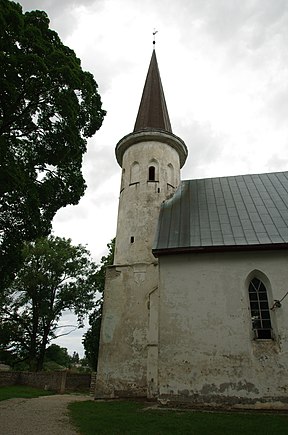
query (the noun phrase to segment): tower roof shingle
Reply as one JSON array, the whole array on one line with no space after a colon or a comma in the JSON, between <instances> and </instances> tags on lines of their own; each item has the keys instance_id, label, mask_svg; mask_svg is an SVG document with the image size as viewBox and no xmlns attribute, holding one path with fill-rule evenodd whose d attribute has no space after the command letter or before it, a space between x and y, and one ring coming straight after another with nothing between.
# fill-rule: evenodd
<instances>
[{"instance_id":1,"label":"tower roof shingle","mask_svg":"<svg viewBox=\"0 0 288 435\"><path fill-rule=\"evenodd\" d=\"M155 50L153 50L151 59L146 79L140 104L139 109L134 128L134 132L146 129L157 129L164 130L168 132L172 132L171 125L167 108L158 65Z\"/></svg>"}]
</instances>

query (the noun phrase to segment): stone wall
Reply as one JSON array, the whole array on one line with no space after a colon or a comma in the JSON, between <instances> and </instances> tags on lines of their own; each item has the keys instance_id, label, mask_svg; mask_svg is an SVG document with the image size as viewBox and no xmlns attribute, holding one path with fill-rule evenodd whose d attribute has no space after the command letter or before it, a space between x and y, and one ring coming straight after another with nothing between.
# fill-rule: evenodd
<instances>
[{"instance_id":1,"label":"stone wall","mask_svg":"<svg viewBox=\"0 0 288 435\"><path fill-rule=\"evenodd\" d=\"M68 371L66 379L65 391L69 392L72 391L89 391L91 382L91 374L73 373L69 373Z\"/></svg>"},{"instance_id":2,"label":"stone wall","mask_svg":"<svg viewBox=\"0 0 288 435\"><path fill-rule=\"evenodd\" d=\"M75 391L89 391L91 378L91 374L71 373L66 371L44 372L17 372L8 371L4 372L0 372L0 386L23 385L54 391L61 393Z\"/></svg>"},{"instance_id":3,"label":"stone wall","mask_svg":"<svg viewBox=\"0 0 288 435\"><path fill-rule=\"evenodd\" d=\"M2 371L0 373L0 387L5 386L7 386L16 385L18 382L20 372Z\"/></svg>"}]
</instances>

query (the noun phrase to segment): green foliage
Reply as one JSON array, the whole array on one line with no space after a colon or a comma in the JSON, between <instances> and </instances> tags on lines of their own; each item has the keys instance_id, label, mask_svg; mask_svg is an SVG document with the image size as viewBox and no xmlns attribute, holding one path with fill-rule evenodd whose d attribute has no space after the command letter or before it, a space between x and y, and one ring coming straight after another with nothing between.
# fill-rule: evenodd
<instances>
[{"instance_id":1,"label":"green foliage","mask_svg":"<svg viewBox=\"0 0 288 435\"><path fill-rule=\"evenodd\" d=\"M115 244L116 238L113 238L110 243L107 244L108 252L108 254L102 257L96 273L97 287L97 291L102 294L101 295L101 300L103 300L103 296L105 285L105 281L106 271L107 267L113 264L114 258Z\"/></svg>"},{"instance_id":2,"label":"green foliage","mask_svg":"<svg viewBox=\"0 0 288 435\"><path fill-rule=\"evenodd\" d=\"M54 394L53 392L36 388L25 386L9 386L5 387L0 387L0 401L9 399L14 398L32 398L42 396L46 396Z\"/></svg>"},{"instance_id":3,"label":"green foliage","mask_svg":"<svg viewBox=\"0 0 288 435\"><path fill-rule=\"evenodd\" d=\"M91 74L82 70L80 61L72 50L64 45L55 31L49 30L49 20L45 12L37 11L23 13L20 5L8 0L0 0L0 289L6 286L12 278L22 260L21 255L22 241L31 241L48 234L51 229L51 222L57 210L69 204L77 204L85 189L85 183L81 172L82 158L86 150L86 142L101 126L105 112L101 108L101 101L97 88L97 84Z\"/></svg>"},{"instance_id":4,"label":"green foliage","mask_svg":"<svg viewBox=\"0 0 288 435\"><path fill-rule=\"evenodd\" d=\"M83 340L83 344L85 351L85 355L90 368L94 371L96 371L97 367L99 348L100 334L101 324L102 312L102 308L96 308L93 312L89 317L89 323L90 327L84 335Z\"/></svg>"},{"instance_id":5,"label":"green foliage","mask_svg":"<svg viewBox=\"0 0 288 435\"><path fill-rule=\"evenodd\" d=\"M39 239L35 242L26 243L23 252L24 264L17 274L15 279L5 293L5 300L0 309L0 336L7 332L8 339L4 343L0 343L0 350L10 350L21 359L28 359L31 370L42 370L47 345L51 339L57 337L57 323L65 310L73 311L77 315L79 328L83 326L83 320L88 311L94 307L94 296L97 288L96 275L96 266L92 260L86 248L80 245L72 246L70 239L49 236L51 237Z\"/></svg>"},{"instance_id":6,"label":"green foliage","mask_svg":"<svg viewBox=\"0 0 288 435\"><path fill-rule=\"evenodd\" d=\"M70 357L71 359L71 363L74 364L79 364L80 360L78 352L75 352L74 350L72 357Z\"/></svg>"},{"instance_id":7,"label":"green foliage","mask_svg":"<svg viewBox=\"0 0 288 435\"><path fill-rule=\"evenodd\" d=\"M48 371L52 372L57 371L64 371L68 368L64 366L57 363L53 361L46 361L43 363L43 367L42 370L44 371Z\"/></svg>"},{"instance_id":8,"label":"green foliage","mask_svg":"<svg viewBox=\"0 0 288 435\"><path fill-rule=\"evenodd\" d=\"M92 370L97 371L97 366L99 347L102 312L103 300L103 296L105 285L105 276L107 267L113 264L115 247L115 237L107 246L108 250L108 254L102 257L101 260L100 265L95 275L97 284L97 290L102 296L98 299L96 309L91 313L89 317L89 321L90 327L84 335L83 341L83 345L85 350L85 355L87 359L88 363Z\"/></svg>"},{"instance_id":9,"label":"green foliage","mask_svg":"<svg viewBox=\"0 0 288 435\"><path fill-rule=\"evenodd\" d=\"M75 402L68 405L73 422L83 435L108 434L161 434L165 435L169 434L214 435L241 435L245 434L262 435L287 435L287 416L279 415L256 414L250 413L226 413L190 411L155 409L144 409L148 405L132 402L94 402Z\"/></svg>"},{"instance_id":10,"label":"green foliage","mask_svg":"<svg viewBox=\"0 0 288 435\"><path fill-rule=\"evenodd\" d=\"M46 363L48 362L52 362L56 363L60 366L68 368L71 364L71 357L68 353L67 348L61 347L55 344L51 344L46 350L45 355L45 359Z\"/></svg>"}]
</instances>

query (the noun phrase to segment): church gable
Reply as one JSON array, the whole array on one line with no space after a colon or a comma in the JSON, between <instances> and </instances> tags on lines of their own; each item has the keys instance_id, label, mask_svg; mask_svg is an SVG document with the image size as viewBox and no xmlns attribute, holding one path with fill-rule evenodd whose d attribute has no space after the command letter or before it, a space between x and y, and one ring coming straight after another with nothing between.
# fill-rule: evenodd
<instances>
[{"instance_id":1,"label":"church gable","mask_svg":"<svg viewBox=\"0 0 288 435\"><path fill-rule=\"evenodd\" d=\"M174 197L162 204L156 237L153 252L155 256L172 252L235 249L258 249L287 247L288 239L288 172L225 177L183 181Z\"/></svg>"}]
</instances>

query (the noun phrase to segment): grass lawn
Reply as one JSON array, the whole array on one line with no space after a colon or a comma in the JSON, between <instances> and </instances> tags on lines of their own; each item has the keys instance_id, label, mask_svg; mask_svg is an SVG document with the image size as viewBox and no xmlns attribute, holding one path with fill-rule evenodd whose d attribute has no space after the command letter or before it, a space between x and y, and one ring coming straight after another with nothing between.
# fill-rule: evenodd
<instances>
[{"instance_id":1,"label":"grass lawn","mask_svg":"<svg viewBox=\"0 0 288 435\"><path fill-rule=\"evenodd\" d=\"M2 400L6 400L12 398L32 398L41 396L54 394L53 392L31 387L25 386L8 386L4 387L0 387L0 401Z\"/></svg>"},{"instance_id":2,"label":"grass lawn","mask_svg":"<svg viewBox=\"0 0 288 435\"><path fill-rule=\"evenodd\" d=\"M136 434L154 435L163 434L216 435L288 435L288 415L277 415L258 413L224 413L191 411L149 410L144 410L147 406L146 404L128 401L96 402L88 401L86 402L76 402L69 404L70 415L72 422L80 431L81 435L110 434L125 434L129 435Z\"/></svg>"}]
</instances>

